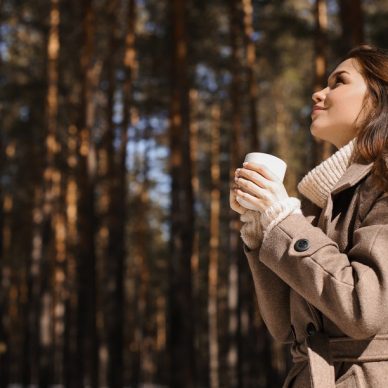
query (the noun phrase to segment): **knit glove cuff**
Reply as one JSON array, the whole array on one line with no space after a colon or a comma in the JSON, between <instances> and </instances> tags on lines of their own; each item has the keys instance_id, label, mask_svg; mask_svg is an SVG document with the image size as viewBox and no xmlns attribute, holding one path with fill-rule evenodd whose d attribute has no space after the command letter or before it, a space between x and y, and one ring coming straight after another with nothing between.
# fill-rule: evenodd
<instances>
[{"instance_id":1,"label":"knit glove cuff","mask_svg":"<svg viewBox=\"0 0 388 388\"><path fill-rule=\"evenodd\" d=\"M298 198L294 197L289 197L285 199L275 203L268 208L262 213L260 213L260 222L263 232L263 241L268 234L273 228L290 214L302 214L301 207L301 202Z\"/></svg>"},{"instance_id":2,"label":"knit glove cuff","mask_svg":"<svg viewBox=\"0 0 388 388\"><path fill-rule=\"evenodd\" d=\"M262 229L260 222L260 212L252 210L247 210L244 214L240 215L240 220L245 223L241 226L240 235L243 241L247 247L251 250L258 248L261 244L263 234Z\"/></svg>"}]
</instances>

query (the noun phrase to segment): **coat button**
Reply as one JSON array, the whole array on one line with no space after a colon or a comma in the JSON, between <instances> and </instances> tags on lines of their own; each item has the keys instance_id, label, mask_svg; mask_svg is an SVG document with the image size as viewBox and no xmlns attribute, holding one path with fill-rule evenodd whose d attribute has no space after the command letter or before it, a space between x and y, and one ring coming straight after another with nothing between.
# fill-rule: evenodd
<instances>
[{"instance_id":1,"label":"coat button","mask_svg":"<svg viewBox=\"0 0 388 388\"><path fill-rule=\"evenodd\" d=\"M313 323L311 321L306 327L306 331L309 336L310 336L314 335L317 331Z\"/></svg>"},{"instance_id":2,"label":"coat button","mask_svg":"<svg viewBox=\"0 0 388 388\"><path fill-rule=\"evenodd\" d=\"M297 240L294 246L295 250L299 252L302 252L308 250L310 246L309 240L307 239L301 239Z\"/></svg>"}]
</instances>

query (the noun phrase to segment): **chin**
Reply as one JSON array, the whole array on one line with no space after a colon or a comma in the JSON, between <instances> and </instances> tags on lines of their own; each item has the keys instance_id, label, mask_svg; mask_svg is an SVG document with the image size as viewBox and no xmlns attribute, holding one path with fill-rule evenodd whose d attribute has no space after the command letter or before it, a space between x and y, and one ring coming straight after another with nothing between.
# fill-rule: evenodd
<instances>
[{"instance_id":1,"label":"chin","mask_svg":"<svg viewBox=\"0 0 388 388\"><path fill-rule=\"evenodd\" d=\"M327 136L327 130L311 125L310 127L310 131L313 137L320 140L328 142L333 145L335 145L330 137Z\"/></svg>"},{"instance_id":2,"label":"chin","mask_svg":"<svg viewBox=\"0 0 388 388\"><path fill-rule=\"evenodd\" d=\"M312 135L314 137L321 140L326 140L324 134L325 134L325 130L316 126L315 127L312 123L310 127L310 132Z\"/></svg>"}]
</instances>

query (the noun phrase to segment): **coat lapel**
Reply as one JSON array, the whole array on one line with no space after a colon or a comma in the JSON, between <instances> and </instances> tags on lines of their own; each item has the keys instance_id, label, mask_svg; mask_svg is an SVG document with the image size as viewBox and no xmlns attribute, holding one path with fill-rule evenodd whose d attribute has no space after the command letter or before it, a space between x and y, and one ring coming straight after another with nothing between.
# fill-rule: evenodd
<instances>
[{"instance_id":1,"label":"coat lapel","mask_svg":"<svg viewBox=\"0 0 388 388\"><path fill-rule=\"evenodd\" d=\"M369 164L365 164L355 163L351 164L333 188L330 195L334 195L344 190L355 185L370 172L373 166L373 162Z\"/></svg>"},{"instance_id":2,"label":"coat lapel","mask_svg":"<svg viewBox=\"0 0 388 388\"><path fill-rule=\"evenodd\" d=\"M320 228L324 231L327 232L331 219L333 208L333 197L339 193L355 185L363 179L371 170L373 166L373 162L369 164L365 164L355 163L351 164L333 188L329 196L328 196L326 205L322 213L322 217L320 217L319 224Z\"/></svg>"}]
</instances>

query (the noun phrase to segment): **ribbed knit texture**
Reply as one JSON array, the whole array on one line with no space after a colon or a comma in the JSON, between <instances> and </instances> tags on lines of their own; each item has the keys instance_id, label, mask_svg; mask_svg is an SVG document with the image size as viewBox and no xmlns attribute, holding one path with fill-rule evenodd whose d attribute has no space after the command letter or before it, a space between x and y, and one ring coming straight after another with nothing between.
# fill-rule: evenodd
<instances>
[{"instance_id":1,"label":"ribbed knit texture","mask_svg":"<svg viewBox=\"0 0 388 388\"><path fill-rule=\"evenodd\" d=\"M244 214L240 215L240 220L245 223L241 226L240 235L245 244L252 250L257 248L275 226L290 214L302 214L300 208L301 204L299 199L295 197L287 197L287 198L272 205L262 213L252 210L247 210Z\"/></svg>"},{"instance_id":2,"label":"ribbed knit texture","mask_svg":"<svg viewBox=\"0 0 388 388\"><path fill-rule=\"evenodd\" d=\"M260 213L256 211L252 210L247 210L244 214L240 215L240 219L243 223L240 232L240 236L248 248L252 250L258 248L261 243L263 239L263 234L262 227L260 223Z\"/></svg>"},{"instance_id":3,"label":"ribbed knit texture","mask_svg":"<svg viewBox=\"0 0 388 388\"><path fill-rule=\"evenodd\" d=\"M311 170L299 183L297 187L299 192L315 204L321 208L324 208L328 197L332 189L342 176L350 165L355 144L356 138L353 138L351 141L342 147L330 157Z\"/></svg>"},{"instance_id":4,"label":"ribbed knit texture","mask_svg":"<svg viewBox=\"0 0 388 388\"><path fill-rule=\"evenodd\" d=\"M351 163L356 139L354 138L335 153L306 174L297 186L299 192L322 209L325 205L328 197L332 189L342 176ZM240 220L244 223L241 229L241 237L246 245L251 249L256 249L262 242L273 228L290 214L302 214L300 207L301 205L300 200L295 197L289 197L284 200L278 202L269 207L262 213L256 211L250 210L240 216Z\"/></svg>"},{"instance_id":5,"label":"ribbed knit texture","mask_svg":"<svg viewBox=\"0 0 388 388\"><path fill-rule=\"evenodd\" d=\"M274 204L267 209L261 214L260 221L264 234L263 235L263 241L268 234L272 229L275 226L284 219L290 214L302 214L301 208L301 202L298 198L294 197L289 197L284 200L278 202Z\"/></svg>"}]
</instances>

